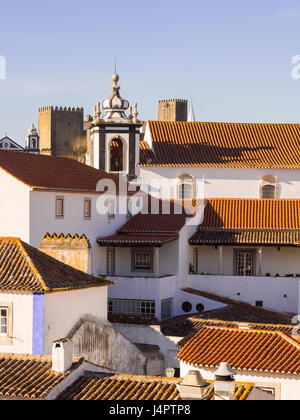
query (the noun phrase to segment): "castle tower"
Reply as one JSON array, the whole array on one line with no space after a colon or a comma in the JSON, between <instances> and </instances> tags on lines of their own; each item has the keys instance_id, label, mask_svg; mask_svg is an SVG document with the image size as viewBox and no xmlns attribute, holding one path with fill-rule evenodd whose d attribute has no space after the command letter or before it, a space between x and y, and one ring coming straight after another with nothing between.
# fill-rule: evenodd
<instances>
[{"instance_id":1,"label":"castle tower","mask_svg":"<svg viewBox=\"0 0 300 420\"><path fill-rule=\"evenodd\" d=\"M179 99L173 99L169 100L160 100L158 106L158 121L169 121L173 122L180 121L187 121L188 107L188 101Z\"/></svg>"},{"instance_id":2,"label":"castle tower","mask_svg":"<svg viewBox=\"0 0 300 420\"><path fill-rule=\"evenodd\" d=\"M40 150L40 138L37 130L34 125L35 124L32 124L25 137L25 150L31 153L39 154Z\"/></svg>"},{"instance_id":3,"label":"castle tower","mask_svg":"<svg viewBox=\"0 0 300 420\"><path fill-rule=\"evenodd\" d=\"M50 107L39 108L39 123L40 145L40 150L42 154L72 158L85 163L85 156L87 151L86 136L83 125L84 115L83 108Z\"/></svg>"},{"instance_id":4,"label":"castle tower","mask_svg":"<svg viewBox=\"0 0 300 420\"><path fill-rule=\"evenodd\" d=\"M101 170L119 175L126 176L130 179L136 178L136 167L138 163L139 155L140 130L143 125L138 119L137 105L135 102L133 113L128 101L124 99L120 96L119 75L115 73L112 77L113 85L111 89L111 94L102 104L103 117L101 117L100 102L94 109L94 115L89 129L90 135L90 143L89 150L91 150L92 156L91 162L94 167ZM129 108L129 116L125 114Z\"/></svg>"}]
</instances>

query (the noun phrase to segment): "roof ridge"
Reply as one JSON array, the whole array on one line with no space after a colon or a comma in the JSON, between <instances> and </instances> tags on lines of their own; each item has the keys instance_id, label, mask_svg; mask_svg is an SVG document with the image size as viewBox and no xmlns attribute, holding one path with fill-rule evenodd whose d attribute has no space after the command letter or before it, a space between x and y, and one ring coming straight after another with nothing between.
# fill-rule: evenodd
<instances>
[{"instance_id":1,"label":"roof ridge","mask_svg":"<svg viewBox=\"0 0 300 420\"><path fill-rule=\"evenodd\" d=\"M40 273L32 259L28 253L25 246L25 244L22 240L18 238L19 240L18 244L20 249L25 255L26 259L31 267L37 278L40 282L44 290L42 291L48 292L51 290L46 284L46 283ZM26 245L27 246L28 246L34 249L34 248L27 244ZM38 250L36 250L39 252L42 252Z\"/></svg>"},{"instance_id":2,"label":"roof ridge","mask_svg":"<svg viewBox=\"0 0 300 420\"><path fill-rule=\"evenodd\" d=\"M289 337L283 332L279 331L265 330L263 329L259 330L248 328L250 329L244 329L232 327L220 326L204 326L200 328L207 329L225 330L243 333L267 334L272 335L278 335L280 336L291 344L295 346L299 351L300 349L300 343L294 340ZM196 334L191 338L193 339L197 334Z\"/></svg>"},{"instance_id":3,"label":"roof ridge","mask_svg":"<svg viewBox=\"0 0 300 420\"><path fill-rule=\"evenodd\" d=\"M191 315L188 319L197 321L202 322L215 322L222 323L241 324L245 324L257 326L275 327L276 328L280 327L285 328L297 328L297 325L289 324L275 324L261 323L245 321L230 321L220 320L216 318L208 318L210 319L203 318L199 318L198 319L197 314ZM299 324L299 328L300 330L300 326Z\"/></svg>"},{"instance_id":4,"label":"roof ridge","mask_svg":"<svg viewBox=\"0 0 300 420\"><path fill-rule=\"evenodd\" d=\"M165 124L174 124L178 125L195 124L206 124L231 125L241 125L268 126L299 126L300 128L300 123L283 123L261 122L248 122L216 121L192 121L194 122L186 121L166 121L152 120L148 120L148 123Z\"/></svg>"}]
</instances>

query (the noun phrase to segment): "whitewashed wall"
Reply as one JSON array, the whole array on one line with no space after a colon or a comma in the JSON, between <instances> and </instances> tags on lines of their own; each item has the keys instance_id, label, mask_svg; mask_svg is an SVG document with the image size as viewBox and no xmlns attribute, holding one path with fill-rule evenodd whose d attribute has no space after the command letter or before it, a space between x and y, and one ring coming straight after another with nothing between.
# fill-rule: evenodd
<instances>
[{"instance_id":1,"label":"whitewashed wall","mask_svg":"<svg viewBox=\"0 0 300 420\"><path fill-rule=\"evenodd\" d=\"M1 201L0 210L0 236L21 237L25 242L29 242L29 194L30 188L0 168L0 203Z\"/></svg>"},{"instance_id":2,"label":"whitewashed wall","mask_svg":"<svg viewBox=\"0 0 300 420\"><path fill-rule=\"evenodd\" d=\"M179 368L180 364L176 357L179 351L177 344L183 337L168 337L163 335L160 331L160 326L145 326L135 325L115 324L114 322L113 326L125 337L130 341L134 343L155 345L159 346L160 350L164 357L165 361L165 368L167 368L169 363L171 363L173 367Z\"/></svg>"},{"instance_id":3,"label":"whitewashed wall","mask_svg":"<svg viewBox=\"0 0 300 420\"><path fill-rule=\"evenodd\" d=\"M155 179L162 183L164 180L171 181L176 185L178 184L178 177L182 175L190 175L200 180L205 179L204 190L204 196L207 198L260 198L260 187L264 176L269 175L278 176L279 198L300 198L300 177L299 170L295 169L259 169L205 168L180 168L150 167L148 168L140 168L139 173L139 177L144 180L147 185L151 185L151 182ZM153 189L153 195L157 195Z\"/></svg>"},{"instance_id":4,"label":"whitewashed wall","mask_svg":"<svg viewBox=\"0 0 300 420\"><path fill-rule=\"evenodd\" d=\"M44 354L51 354L52 343L53 341L67 336L75 325L83 316L88 314L98 318L107 319L107 287L100 287L49 294L45 294L44 306Z\"/></svg>"},{"instance_id":5,"label":"whitewashed wall","mask_svg":"<svg viewBox=\"0 0 300 420\"><path fill-rule=\"evenodd\" d=\"M255 305L257 301L263 301L265 309L294 314L299 314L299 278L255 277L225 276L206 276L188 275L188 281L189 287L206 292Z\"/></svg>"},{"instance_id":6,"label":"whitewashed wall","mask_svg":"<svg viewBox=\"0 0 300 420\"><path fill-rule=\"evenodd\" d=\"M12 332L13 340L12 345L1 345L1 339L0 342L0 353L15 353L32 354L33 322L33 295L24 293L1 293L0 295L0 303L12 304L12 313L13 325Z\"/></svg>"},{"instance_id":7,"label":"whitewashed wall","mask_svg":"<svg viewBox=\"0 0 300 420\"><path fill-rule=\"evenodd\" d=\"M96 242L98 238L108 236L115 233L126 221L125 215L117 215L116 218L109 223L107 215L102 215L97 212L96 203L99 195L95 194L81 193L61 193L42 191L30 191L30 245L38 247L40 241L46 232L55 233L85 234L91 243L92 249L92 274L97 275L106 271L106 252L104 248L100 248ZM55 216L55 205L57 196L64 196L64 219L58 219ZM83 208L84 198L90 198L92 201L92 216L91 220L85 220L83 214Z\"/></svg>"}]
</instances>

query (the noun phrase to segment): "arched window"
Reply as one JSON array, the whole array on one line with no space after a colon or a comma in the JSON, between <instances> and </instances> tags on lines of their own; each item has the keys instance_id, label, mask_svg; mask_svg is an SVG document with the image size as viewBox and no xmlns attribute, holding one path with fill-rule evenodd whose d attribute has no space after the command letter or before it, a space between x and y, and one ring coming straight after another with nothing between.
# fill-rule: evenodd
<instances>
[{"instance_id":1,"label":"arched window","mask_svg":"<svg viewBox=\"0 0 300 420\"><path fill-rule=\"evenodd\" d=\"M264 185L262 188L262 198L265 199L274 199L276 196L276 187L273 185Z\"/></svg>"},{"instance_id":2,"label":"arched window","mask_svg":"<svg viewBox=\"0 0 300 420\"><path fill-rule=\"evenodd\" d=\"M179 177L180 183L179 182L178 193L178 198L181 199L190 199L194 198L194 179L192 176L188 175L184 175Z\"/></svg>"},{"instance_id":3,"label":"arched window","mask_svg":"<svg viewBox=\"0 0 300 420\"><path fill-rule=\"evenodd\" d=\"M113 139L110 145L110 171L113 172L120 172L124 170L124 164L123 160L124 156L124 150L123 142L119 139Z\"/></svg>"}]
</instances>

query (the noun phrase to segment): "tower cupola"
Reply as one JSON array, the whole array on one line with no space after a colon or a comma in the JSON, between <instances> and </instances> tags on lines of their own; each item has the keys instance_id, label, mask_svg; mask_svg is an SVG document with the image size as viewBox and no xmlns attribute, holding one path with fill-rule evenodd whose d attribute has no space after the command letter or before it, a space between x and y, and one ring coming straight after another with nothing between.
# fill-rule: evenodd
<instances>
[{"instance_id":1,"label":"tower cupola","mask_svg":"<svg viewBox=\"0 0 300 420\"><path fill-rule=\"evenodd\" d=\"M111 121L117 123L127 123L131 120L125 114L129 107L129 102L120 96L120 86L118 85L119 79L119 75L115 73L112 77L113 85L111 89L112 91L111 95L107 99L102 102L102 108L104 113L103 120L106 121Z\"/></svg>"}]
</instances>

